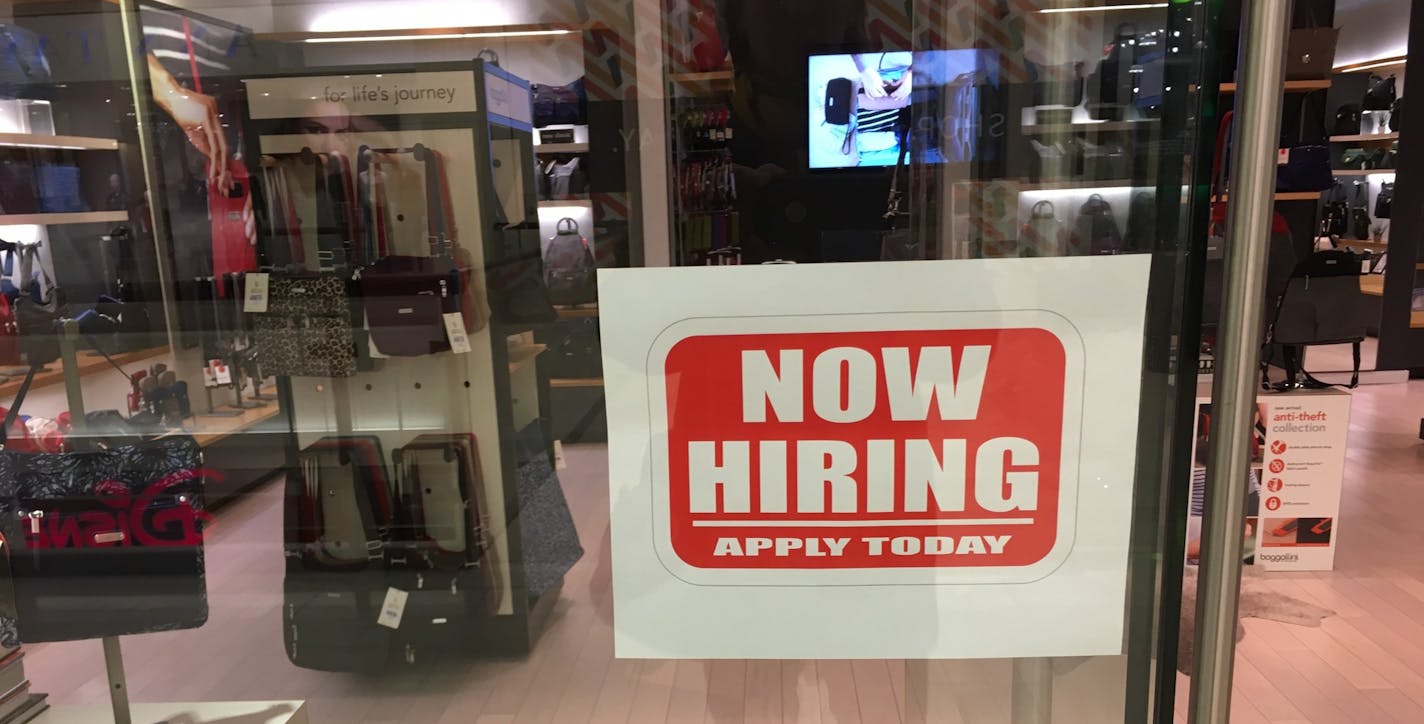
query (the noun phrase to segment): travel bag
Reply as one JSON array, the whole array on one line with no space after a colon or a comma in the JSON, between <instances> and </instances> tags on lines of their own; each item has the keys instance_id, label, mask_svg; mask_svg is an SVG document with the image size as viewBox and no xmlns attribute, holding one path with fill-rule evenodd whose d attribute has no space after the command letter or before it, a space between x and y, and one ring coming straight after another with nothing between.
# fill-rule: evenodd
<instances>
[{"instance_id":1,"label":"travel bag","mask_svg":"<svg viewBox=\"0 0 1424 724\"><path fill-rule=\"evenodd\" d=\"M385 462L379 439L371 435L321 438L299 454L298 474L288 477L284 542L286 562L283 609L284 643L289 660L299 667L328 671L378 671L390 661L393 629L377 623L388 588L385 555L393 513Z\"/></svg>"},{"instance_id":2,"label":"travel bag","mask_svg":"<svg viewBox=\"0 0 1424 724\"><path fill-rule=\"evenodd\" d=\"M254 342L258 349L258 362L268 375L329 377L347 377L355 374L357 357L349 306L347 280L333 275L285 275L273 274L269 277L268 308L266 312L249 314Z\"/></svg>"}]
</instances>

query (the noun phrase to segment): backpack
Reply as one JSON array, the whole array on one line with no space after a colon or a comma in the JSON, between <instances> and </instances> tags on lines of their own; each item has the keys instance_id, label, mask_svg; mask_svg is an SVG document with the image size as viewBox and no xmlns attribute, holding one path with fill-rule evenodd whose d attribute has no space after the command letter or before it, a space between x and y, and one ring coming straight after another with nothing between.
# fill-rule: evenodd
<instances>
[{"instance_id":1,"label":"backpack","mask_svg":"<svg viewBox=\"0 0 1424 724\"><path fill-rule=\"evenodd\" d=\"M1403 100L1402 97L1395 99L1391 106L1388 124L1389 131L1398 132L1402 125L1402 116Z\"/></svg>"},{"instance_id":2,"label":"backpack","mask_svg":"<svg viewBox=\"0 0 1424 724\"><path fill-rule=\"evenodd\" d=\"M1361 131L1361 113L1359 105L1353 104L1346 104L1339 107L1336 114L1332 135L1358 135Z\"/></svg>"},{"instance_id":3,"label":"backpack","mask_svg":"<svg viewBox=\"0 0 1424 724\"><path fill-rule=\"evenodd\" d=\"M1390 219L1392 208L1392 200L1394 189L1394 183L1390 182L1382 183L1381 189L1377 196L1374 211L1374 216L1378 219Z\"/></svg>"},{"instance_id":4,"label":"backpack","mask_svg":"<svg viewBox=\"0 0 1424 724\"><path fill-rule=\"evenodd\" d=\"M1135 193L1130 203L1125 242L1127 251L1149 251L1154 249L1157 232L1157 205L1154 196L1144 191Z\"/></svg>"},{"instance_id":5,"label":"backpack","mask_svg":"<svg viewBox=\"0 0 1424 724\"><path fill-rule=\"evenodd\" d=\"M1117 253L1123 250L1123 240L1119 227L1109 203L1100 194L1093 194L1080 208L1074 227L1068 252L1071 255L1092 255Z\"/></svg>"},{"instance_id":6,"label":"backpack","mask_svg":"<svg viewBox=\"0 0 1424 724\"><path fill-rule=\"evenodd\" d=\"M1396 100L1396 79L1394 74L1384 78L1376 74L1371 74L1368 83L1367 90L1363 99L1362 106L1363 110L1372 111L1389 111Z\"/></svg>"},{"instance_id":7,"label":"backpack","mask_svg":"<svg viewBox=\"0 0 1424 724\"><path fill-rule=\"evenodd\" d=\"M545 280L552 303L569 305L591 302L596 300L596 261L588 241L582 235L576 222L571 218L564 218L558 222L557 233L546 241L543 252L545 268Z\"/></svg>"}]
</instances>

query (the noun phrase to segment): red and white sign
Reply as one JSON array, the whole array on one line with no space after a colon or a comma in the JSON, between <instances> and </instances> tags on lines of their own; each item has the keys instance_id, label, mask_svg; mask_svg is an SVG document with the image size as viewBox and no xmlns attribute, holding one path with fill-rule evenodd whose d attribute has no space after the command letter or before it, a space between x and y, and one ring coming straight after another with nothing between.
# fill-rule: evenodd
<instances>
[{"instance_id":1,"label":"red and white sign","mask_svg":"<svg viewBox=\"0 0 1424 724\"><path fill-rule=\"evenodd\" d=\"M601 315L609 421L616 638L619 656L756 658L1061 656L1120 652L1146 285L1146 259L1116 258L601 271Z\"/></svg>"}]
</instances>

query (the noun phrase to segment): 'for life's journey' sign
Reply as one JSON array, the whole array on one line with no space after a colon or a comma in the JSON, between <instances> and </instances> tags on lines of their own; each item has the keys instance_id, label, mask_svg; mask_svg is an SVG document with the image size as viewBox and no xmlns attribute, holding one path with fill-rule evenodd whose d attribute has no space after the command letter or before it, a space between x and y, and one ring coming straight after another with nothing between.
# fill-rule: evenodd
<instances>
[{"instance_id":1,"label":"'for life's journey' sign","mask_svg":"<svg viewBox=\"0 0 1424 724\"><path fill-rule=\"evenodd\" d=\"M600 305L608 410L616 649L621 658L946 658L1103 655L1121 652L1148 261L1139 255L1118 257L717 268L605 270L600 273Z\"/></svg>"}]
</instances>

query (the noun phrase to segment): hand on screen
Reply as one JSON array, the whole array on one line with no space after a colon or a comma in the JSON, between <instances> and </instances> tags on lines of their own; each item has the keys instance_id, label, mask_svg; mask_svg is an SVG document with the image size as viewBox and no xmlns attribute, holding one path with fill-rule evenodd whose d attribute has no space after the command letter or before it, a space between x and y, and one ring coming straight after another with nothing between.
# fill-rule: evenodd
<instances>
[{"instance_id":1,"label":"hand on screen","mask_svg":"<svg viewBox=\"0 0 1424 724\"><path fill-rule=\"evenodd\" d=\"M885 84L878 70L874 68L867 68L861 71L861 78L864 91L867 96L874 99L880 99L888 97L885 88Z\"/></svg>"},{"instance_id":2,"label":"hand on screen","mask_svg":"<svg viewBox=\"0 0 1424 724\"><path fill-rule=\"evenodd\" d=\"M147 58L154 102L181 127L194 147L208 159L208 181L217 183L222 190L231 187L231 178L228 166L228 146L215 98L184 88L150 52Z\"/></svg>"}]
</instances>

